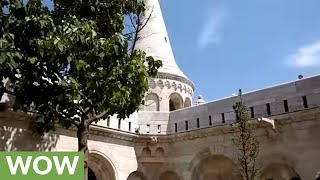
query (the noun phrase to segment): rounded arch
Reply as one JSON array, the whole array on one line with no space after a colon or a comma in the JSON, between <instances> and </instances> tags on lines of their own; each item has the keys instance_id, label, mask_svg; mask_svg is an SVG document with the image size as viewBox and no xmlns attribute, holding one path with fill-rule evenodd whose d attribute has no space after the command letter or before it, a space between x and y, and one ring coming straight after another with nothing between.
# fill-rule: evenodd
<instances>
[{"instance_id":1,"label":"rounded arch","mask_svg":"<svg viewBox=\"0 0 320 180\"><path fill-rule=\"evenodd\" d=\"M155 155L159 157L161 157L165 155L165 151L164 150L162 147L158 147L155 152Z\"/></svg>"},{"instance_id":2,"label":"rounded arch","mask_svg":"<svg viewBox=\"0 0 320 180\"><path fill-rule=\"evenodd\" d=\"M146 180L145 176L142 172L138 171L136 171L132 172L128 177L127 180Z\"/></svg>"},{"instance_id":3,"label":"rounded arch","mask_svg":"<svg viewBox=\"0 0 320 180\"><path fill-rule=\"evenodd\" d=\"M97 178L95 174L91 168L89 166L88 171L88 180L97 180Z\"/></svg>"},{"instance_id":4,"label":"rounded arch","mask_svg":"<svg viewBox=\"0 0 320 180\"><path fill-rule=\"evenodd\" d=\"M187 107L191 107L191 103L192 105L191 100L189 97L186 97L184 104L185 109Z\"/></svg>"},{"instance_id":5,"label":"rounded arch","mask_svg":"<svg viewBox=\"0 0 320 180\"><path fill-rule=\"evenodd\" d=\"M142 151L142 156L146 156L150 157L151 156L151 152L150 148L146 147L144 147Z\"/></svg>"},{"instance_id":6,"label":"rounded arch","mask_svg":"<svg viewBox=\"0 0 320 180\"><path fill-rule=\"evenodd\" d=\"M241 173L238 168L232 160L222 155L212 155L208 157L201 160L193 170L192 175L192 180L221 180L219 179L228 180L241 180L243 179Z\"/></svg>"},{"instance_id":7,"label":"rounded arch","mask_svg":"<svg viewBox=\"0 0 320 180\"><path fill-rule=\"evenodd\" d=\"M173 171L167 171L162 173L161 173L159 177L159 180L180 180L179 176Z\"/></svg>"},{"instance_id":8,"label":"rounded arch","mask_svg":"<svg viewBox=\"0 0 320 180\"><path fill-rule=\"evenodd\" d=\"M96 151L90 151L89 156L88 165L89 169L88 172L91 178L91 179L88 180L102 180L106 179L111 180L117 180L117 173L114 165L110 159L108 157L101 153Z\"/></svg>"},{"instance_id":9,"label":"rounded arch","mask_svg":"<svg viewBox=\"0 0 320 180\"><path fill-rule=\"evenodd\" d=\"M172 111L177 110L183 108L183 101L182 96L178 93L175 92L173 93L169 96L169 110Z\"/></svg>"},{"instance_id":10,"label":"rounded arch","mask_svg":"<svg viewBox=\"0 0 320 180\"><path fill-rule=\"evenodd\" d=\"M145 98L145 111L158 111L160 110L159 105L159 96L157 94L153 93L149 93Z\"/></svg>"},{"instance_id":11,"label":"rounded arch","mask_svg":"<svg viewBox=\"0 0 320 180\"><path fill-rule=\"evenodd\" d=\"M286 164L282 163L273 163L271 164L270 164L261 170L260 177L261 180L270 180L268 179L276 180L293 179L301 176L296 172L294 168Z\"/></svg>"}]
</instances>

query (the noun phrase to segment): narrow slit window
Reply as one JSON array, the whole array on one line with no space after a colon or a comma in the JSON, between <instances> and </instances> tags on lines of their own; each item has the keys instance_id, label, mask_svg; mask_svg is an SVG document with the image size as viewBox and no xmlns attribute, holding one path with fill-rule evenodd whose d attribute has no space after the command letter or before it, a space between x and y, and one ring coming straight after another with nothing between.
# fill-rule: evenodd
<instances>
[{"instance_id":1,"label":"narrow slit window","mask_svg":"<svg viewBox=\"0 0 320 180\"><path fill-rule=\"evenodd\" d=\"M188 121L185 121L185 129L187 132L188 128Z\"/></svg>"},{"instance_id":2,"label":"narrow slit window","mask_svg":"<svg viewBox=\"0 0 320 180\"><path fill-rule=\"evenodd\" d=\"M178 127L176 122L175 125L175 132L178 132Z\"/></svg>"},{"instance_id":3,"label":"narrow slit window","mask_svg":"<svg viewBox=\"0 0 320 180\"><path fill-rule=\"evenodd\" d=\"M118 129L121 129L121 120L119 118L118 123Z\"/></svg>"},{"instance_id":4,"label":"narrow slit window","mask_svg":"<svg viewBox=\"0 0 320 180\"><path fill-rule=\"evenodd\" d=\"M166 43L167 43L167 39L168 38L164 37Z\"/></svg>"},{"instance_id":5,"label":"narrow slit window","mask_svg":"<svg viewBox=\"0 0 320 180\"><path fill-rule=\"evenodd\" d=\"M210 115L209 118L209 126L212 126L212 119Z\"/></svg>"},{"instance_id":6,"label":"narrow slit window","mask_svg":"<svg viewBox=\"0 0 320 180\"><path fill-rule=\"evenodd\" d=\"M222 121L222 123L225 123L225 114L223 113L221 113Z\"/></svg>"},{"instance_id":7,"label":"narrow slit window","mask_svg":"<svg viewBox=\"0 0 320 180\"><path fill-rule=\"evenodd\" d=\"M308 108L307 96L303 96L302 98L303 100L303 104L304 108Z\"/></svg>"},{"instance_id":8,"label":"narrow slit window","mask_svg":"<svg viewBox=\"0 0 320 180\"><path fill-rule=\"evenodd\" d=\"M129 122L129 127L128 128L130 133L131 131L131 122Z\"/></svg>"},{"instance_id":9,"label":"narrow slit window","mask_svg":"<svg viewBox=\"0 0 320 180\"><path fill-rule=\"evenodd\" d=\"M146 133L150 133L150 125L148 123L147 126Z\"/></svg>"},{"instance_id":10,"label":"narrow slit window","mask_svg":"<svg viewBox=\"0 0 320 180\"><path fill-rule=\"evenodd\" d=\"M158 133L161 133L161 125L158 125Z\"/></svg>"},{"instance_id":11,"label":"narrow slit window","mask_svg":"<svg viewBox=\"0 0 320 180\"><path fill-rule=\"evenodd\" d=\"M107 119L107 126L110 127L110 116L108 116Z\"/></svg>"},{"instance_id":12,"label":"narrow slit window","mask_svg":"<svg viewBox=\"0 0 320 180\"><path fill-rule=\"evenodd\" d=\"M267 115L271 115L271 108L269 103L266 104L267 110Z\"/></svg>"},{"instance_id":13,"label":"narrow slit window","mask_svg":"<svg viewBox=\"0 0 320 180\"><path fill-rule=\"evenodd\" d=\"M285 112L289 112L288 101L286 100L283 101L284 105L284 108Z\"/></svg>"},{"instance_id":14,"label":"narrow slit window","mask_svg":"<svg viewBox=\"0 0 320 180\"><path fill-rule=\"evenodd\" d=\"M198 117L197 120L197 128L200 128L200 121Z\"/></svg>"},{"instance_id":15,"label":"narrow slit window","mask_svg":"<svg viewBox=\"0 0 320 180\"><path fill-rule=\"evenodd\" d=\"M250 107L250 112L251 118L254 118L254 107Z\"/></svg>"}]
</instances>

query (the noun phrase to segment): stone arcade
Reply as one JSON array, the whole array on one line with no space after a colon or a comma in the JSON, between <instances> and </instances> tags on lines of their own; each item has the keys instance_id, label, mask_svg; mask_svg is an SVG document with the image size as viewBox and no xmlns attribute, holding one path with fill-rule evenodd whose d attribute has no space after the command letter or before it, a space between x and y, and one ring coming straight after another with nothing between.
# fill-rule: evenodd
<instances>
[{"instance_id":1,"label":"stone arcade","mask_svg":"<svg viewBox=\"0 0 320 180\"><path fill-rule=\"evenodd\" d=\"M211 180L215 179L232 180L241 179L241 174L238 169L236 149L231 141L231 131L235 122L235 115L232 108L233 104L237 101L237 97L230 97L196 106L191 105L195 86L178 67L175 61L158 0L145 0L148 7L147 15L152 12L150 21L140 34L141 38L137 44L138 48L145 50L148 54L163 61L163 66L159 71L158 77L149 79L149 90L145 97L146 103L139 112L134 114L128 119L120 121L115 117L111 117L92 126L89 144L90 151L89 166L89 180ZM299 176L303 179L313 179L315 175L320 169L320 76L317 76L248 93L243 95L243 100L250 109L253 122L254 132L262 144L258 162L261 168L260 179L287 180L293 177ZM58 129L54 134L48 134L41 138L29 131L29 115L8 111L0 114L0 149L8 151L27 150L74 151L78 149L75 130ZM275 123L275 128L269 123L256 120L262 117L272 119Z\"/></svg>"}]
</instances>

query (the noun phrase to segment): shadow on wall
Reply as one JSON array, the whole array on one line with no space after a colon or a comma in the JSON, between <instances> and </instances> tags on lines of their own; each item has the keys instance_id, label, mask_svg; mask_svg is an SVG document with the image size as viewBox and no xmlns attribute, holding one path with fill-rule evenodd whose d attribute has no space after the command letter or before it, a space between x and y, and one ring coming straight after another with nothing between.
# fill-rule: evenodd
<instances>
[{"instance_id":1,"label":"shadow on wall","mask_svg":"<svg viewBox=\"0 0 320 180\"><path fill-rule=\"evenodd\" d=\"M7 125L3 125L2 121L0 128L0 151L51 151L56 145L59 137L55 134L51 133L47 133L42 136L37 133L22 128L14 127Z\"/></svg>"},{"instance_id":2,"label":"shadow on wall","mask_svg":"<svg viewBox=\"0 0 320 180\"><path fill-rule=\"evenodd\" d=\"M127 178L127 180L180 180L184 179L177 174L176 169L172 164L168 164L168 148L165 144L160 143L155 140L150 138L149 143L148 141L138 146L135 147L135 151L137 159L138 165L137 170L131 173Z\"/></svg>"},{"instance_id":3,"label":"shadow on wall","mask_svg":"<svg viewBox=\"0 0 320 180\"><path fill-rule=\"evenodd\" d=\"M160 143L147 143L139 147L135 147L138 164L138 168L128 176L127 180L182 180L186 179L195 180L243 180L243 176L239 165L236 160L228 156L221 154L215 154L211 148L206 148L195 154L194 158L188 164L188 168L182 168L183 165L177 163L176 165L169 163L168 153L169 151L167 146ZM282 161L284 162L264 164L261 168L258 179L263 180L301 180L299 175L293 166L289 166L290 162ZM282 155L280 159L286 159L286 155ZM183 172L187 173L182 177ZM276 156L272 157L276 159Z\"/></svg>"}]
</instances>

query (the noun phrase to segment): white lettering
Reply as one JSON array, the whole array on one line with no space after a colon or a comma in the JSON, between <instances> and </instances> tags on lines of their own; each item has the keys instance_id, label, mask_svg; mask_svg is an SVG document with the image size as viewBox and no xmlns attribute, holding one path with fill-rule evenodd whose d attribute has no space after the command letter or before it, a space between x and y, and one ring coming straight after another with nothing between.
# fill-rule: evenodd
<instances>
[{"instance_id":1,"label":"white lettering","mask_svg":"<svg viewBox=\"0 0 320 180\"><path fill-rule=\"evenodd\" d=\"M40 175L45 175L49 173L52 169L52 163L50 159L48 157L44 156L40 156L36 158L33 163L33 168L36 173ZM47 166L45 170L40 170L38 166L39 162L40 161L42 160L46 161Z\"/></svg>"},{"instance_id":2,"label":"white lettering","mask_svg":"<svg viewBox=\"0 0 320 180\"><path fill-rule=\"evenodd\" d=\"M67 166L68 171L70 175L74 175L76 168L79 158L79 156L75 156L73 160L72 164L71 166L70 160L68 156L64 156L61 164L60 165L59 158L57 156L53 156L54 163L56 167L58 175L62 175L64 170L65 166Z\"/></svg>"},{"instance_id":3,"label":"white lettering","mask_svg":"<svg viewBox=\"0 0 320 180\"><path fill-rule=\"evenodd\" d=\"M24 164L21 156L18 156L16 160L14 166L12 160L10 156L6 156L7 161L11 175L16 175L18 167L20 166L21 170L23 175L26 175L28 173L30 165L32 158L33 157L29 156L28 155L26 163Z\"/></svg>"}]
</instances>

